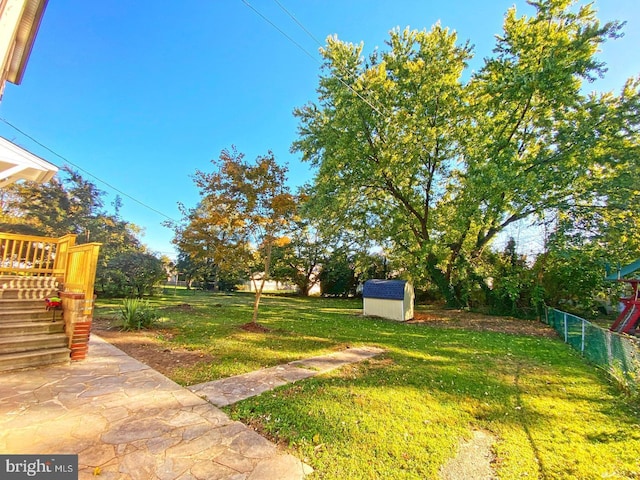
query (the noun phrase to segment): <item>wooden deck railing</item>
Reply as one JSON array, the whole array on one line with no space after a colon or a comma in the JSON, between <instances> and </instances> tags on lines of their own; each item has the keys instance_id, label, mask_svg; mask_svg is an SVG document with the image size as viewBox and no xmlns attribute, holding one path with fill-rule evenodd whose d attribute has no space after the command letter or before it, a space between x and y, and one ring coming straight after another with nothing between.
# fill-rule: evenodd
<instances>
[{"instance_id":1,"label":"wooden deck railing","mask_svg":"<svg viewBox=\"0 0 640 480\"><path fill-rule=\"evenodd\" d=\"M63 287L63 291L74 293L84 293L89 312L93 297L97 263L100 243L92 243L75 245L76 235L68 235L58 238L54 238L5 233L0 232L0 275L21 275L52 276L56 277Z\"/></svg>"},{"instance_id":2,"label":"wooden deck railing","mask_svg":"<svg viewBox=\"0 0 640 480\"><path fill-rule=\"evenodd\" d=\"M84 293L86 301L85 305L85 314L87 310L93 303L93 298L96 270L100 244L93 243L71 246L68 257L66 273L64 285L64 291L74 293Z\"/></svg>"}]
</instances>

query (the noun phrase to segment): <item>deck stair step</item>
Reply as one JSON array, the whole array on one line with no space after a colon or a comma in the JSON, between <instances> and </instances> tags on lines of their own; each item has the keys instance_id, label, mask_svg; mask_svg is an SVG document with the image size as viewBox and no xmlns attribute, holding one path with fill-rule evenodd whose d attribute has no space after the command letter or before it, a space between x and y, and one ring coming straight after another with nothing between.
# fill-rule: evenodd
<instances>
[{"instance_id":1,"label":"deck stair step","mask_svg":"<svg viewBox=\"0 0 640 480\"><path fill-rule=\"evenodd\" d=\"M43 276L0 275L0 372L18 369L70 362L69 340L64 331L64 323L61 310L47 310L44 299L59 295L60 286L56 278Z\"/></svg>"},{"instance_id":2,"label":"deck stair step","mask_svg":"<svg viewBox=\"0 0 640 480\"><path fill-rule=\"evenodd\" d=\"M18 310L22 309L37 310L46 310L45 298L49 297L26 299L4 299L0 296L0 311L7 310Z\"/></svg>"},{"instance_id":3,"label":"deck stair step","mask_svg":"<svg viewBox=\"0 0 640 480\"><path fill-rule=\"evenodd\" d=\"M49 310L48 312L42 304L39 308L23 308L19 309L11 308L4 308L0 306L0 324L5 323L11 323L29 321L44 321L46 320L53 321L54 319L59 320L62 316L62 312L57 310Z\"/></svg>"},{"instance_id":4,"label":"deck stair step","mask_svg":"<svg viewBox=\"0 0 640 480\"><path fill-rule=\"evenodd\" d=\"M0 289L22 289L45 288L54 289L58 288L58 282L55 277L45 276L30 276L8 275L0 275Z\"/></svg>"},{"instance_id":5,"label":"deck stair step","mask_svg":"<svg viewBox=\"0 0 640 480\"><path fill-rule=\"evenodd\" d=\"M61 321L51 322L53 321L25 321L27 322L0 323L0 340L10 336L14 337L17 336L43 334L56 333L64 333L64 323Z\"/></svg>"},{"instance_id":6,"label":"deck stair step","mask_svg":"<svg viewBox=\"0 0 640 480\"><path fill-rule=\"evenodd\" d=\"M32 350L36 350L48 348L53 348L64 347L68 345L68 339L64 333L50 333L46 334L24 335L4 337L0 337L0 354L7 353L22 352Z\"/></svg>"},{"instance_id":7,"label":"deck stair step","mask_svg":"<svg viewBox=\"0 0 640 480\"><path fill-rule=\"evenodd\" d=\"M0 288L0 299L5 300L43 300L46 298L59 295L57 287L49 287L47 288Z\"/></svg>"},{"instance_id":8,"label":"deck stair step","mask_svg":"<svg viewBox=\"0 0 640 480\"><path fill-rule=\"evenodd\" d=\"M46 365L62 364L66 364L70 363L70 350L67 348L51 348L49 349L43 349L0 355L0 371L6 371Z\"/></svg>"}]
</instances>

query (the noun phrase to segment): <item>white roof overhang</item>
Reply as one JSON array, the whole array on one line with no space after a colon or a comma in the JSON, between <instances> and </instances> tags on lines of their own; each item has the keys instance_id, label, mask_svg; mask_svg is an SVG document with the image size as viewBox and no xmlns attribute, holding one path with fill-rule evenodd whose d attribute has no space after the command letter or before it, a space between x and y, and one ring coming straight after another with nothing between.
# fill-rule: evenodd
<instances>
[{"instance_id":1,"label":"white roof overhang","mask_svg":"<svg viewBox=\"0 0 640 480\"><path fill-rule=\"evenodd\" d=\"M55 174L59 168L0 136L0 188L4 187L19 180L27 180L42 183L48 182Z\"/></svg>"},{"instance_id":2,"label":"white roof overhang","mask_svg":"<svg viewBox=\"0 0 640 480\"><path fill-rule=\"evenodd\" d=\"M48 0L23 0L24 4L21 17L17 27L14 46L8 67L8 71L7 80L16 84L20 84L41 22Z\"/></svg>"}]
</instances>

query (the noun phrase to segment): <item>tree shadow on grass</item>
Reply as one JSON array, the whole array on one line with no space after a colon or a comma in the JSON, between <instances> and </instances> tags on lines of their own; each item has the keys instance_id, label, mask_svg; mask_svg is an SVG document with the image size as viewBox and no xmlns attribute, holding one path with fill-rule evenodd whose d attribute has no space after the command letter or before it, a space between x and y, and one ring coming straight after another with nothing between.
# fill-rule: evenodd
<instances>
[{"instance_id":1,"label":"tree shadow on grass","mask_svg":"<svg viewBox=\"0 0 640 480\"><path fill-rule=\"evenodd\" d=\"M408 450L413 450L412 439L386 439L381 432L391 428L420 429L421 419L413 414L418 410L431 422L449 422L447 429L430 432L445 443L457 444L458 436L478 425L499 431L521 431L529 445L529 454L536 459L540 475L547 475L547 461L555 455L551 450L556 446L546 444L548 438L577 435L589 420L573 419L569 410L577 404L587 405L578 415L588 415L588 408L596 410L615 393L599 374L586 365L562 344L555 341L489 333L462 332L444 337L411 329L401 332L394 328L377 338L376 345L389 350L385 355L292 385L247 401L231 410L248 422L262 422L264 430L276 438L296 444L313 443L313 437L334 439L337 444L351 442L350 437L362 438L361 417L366 414L377 418L381 442L399 442ZM270 421L274 416L290 426L282 429ZM609 412L613 423L619 424L620 412ZM377 461L367 452L361 452L370 462ZM386 419L396 417L392 425ZM557 407L565 417L558 416ZM574 420L581 424L573 426Z\"/></svg>"}]
</instances>

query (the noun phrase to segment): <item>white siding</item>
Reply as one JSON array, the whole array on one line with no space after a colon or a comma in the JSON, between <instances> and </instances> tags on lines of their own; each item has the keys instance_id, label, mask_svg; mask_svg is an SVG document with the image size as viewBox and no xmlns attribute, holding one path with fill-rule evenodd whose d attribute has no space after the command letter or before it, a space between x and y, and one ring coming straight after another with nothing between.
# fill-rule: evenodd
<instances>
[{"instance_id":1,"label":"white siding","mask_svg":"<svg viewBox=\"0 0 640 480\"><path fill-rule=\"evenodd\" d=\"M404 321L403 302L398 300L394 300L373 298L363 298L364 306L364 316L376 316L398 321Z\"/></svg>"}]
</instances>

